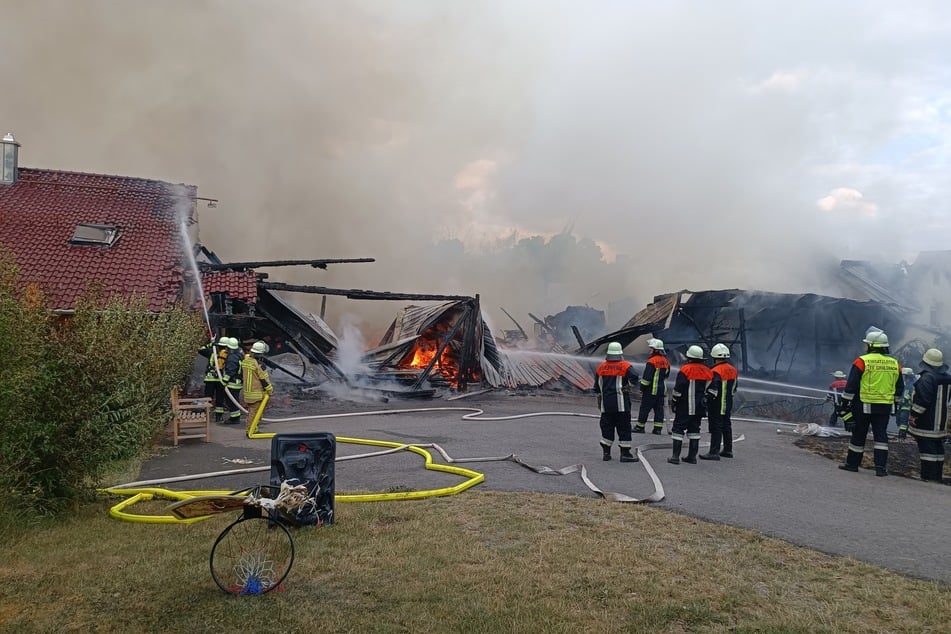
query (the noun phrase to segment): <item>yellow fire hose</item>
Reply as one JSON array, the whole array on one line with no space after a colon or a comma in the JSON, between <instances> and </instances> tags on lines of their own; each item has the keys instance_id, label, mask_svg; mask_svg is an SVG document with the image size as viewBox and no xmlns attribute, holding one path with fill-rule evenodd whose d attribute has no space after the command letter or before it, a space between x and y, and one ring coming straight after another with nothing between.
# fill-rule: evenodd
<instances>
[{"instance_id":1,"label":"yellow fire hose","mask_svg":"<svg viewBox=\"0 0 951 634\"><path fill-rule=\"evenodd\" d=\"M361 494L341 494L335 496L335 502L362 502L408 500L445 496L457 494L484 481L484 474L465 468L434 463L430 452L419 446L387 441L337 436L335 441L342 443L387 447L396 451L407 450L424 457L424 469L453 474L465 478L463 482L453 486L434 489L400 492ZM128 512L129 508L140 502L163 498L175 501L204 496L218 496L233 495L234 491L212 490L174 491L164 488L120 487L102 488L104 493L129 497L110 508L110 517L125 521L156 524L188 524L208 519L211 515L182 519L172 515L139 514ZM268 439L274 437L276 433L260 433L256 431L270 396L266 393L254 418L249 425L247 437L255 439Z\"/></svg>"}]
</instances>

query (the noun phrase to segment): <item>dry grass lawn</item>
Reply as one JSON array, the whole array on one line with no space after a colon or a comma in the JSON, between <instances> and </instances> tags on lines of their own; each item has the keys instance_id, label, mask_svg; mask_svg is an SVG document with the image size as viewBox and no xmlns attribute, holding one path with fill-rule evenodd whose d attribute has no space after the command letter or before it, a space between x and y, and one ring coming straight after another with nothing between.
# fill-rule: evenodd
<instances>
[{"instance_id":1,"label":"dry grass lawn","mask_svg":"<svg viewBox=\"0 0 951 634\"><path fill-rule=\"evenodd\" d=\"M226 595L212 582L207 561L214 538L234 516L230 514L192 525L152 525L123 523L107 517L107 502L88 506L67 522L6 537L0 550L0 630L21 632L110 631L236 632L250 630L292 632L945 632L951 609L951 587L913 579L849 559L824 555L749 531L692 520L657 508L560 495L495 493L475 490L457 496L417 501L338 505L335 526L295 531L298 558L282 590L255 597Z\"/></svg>"}]
</instances>

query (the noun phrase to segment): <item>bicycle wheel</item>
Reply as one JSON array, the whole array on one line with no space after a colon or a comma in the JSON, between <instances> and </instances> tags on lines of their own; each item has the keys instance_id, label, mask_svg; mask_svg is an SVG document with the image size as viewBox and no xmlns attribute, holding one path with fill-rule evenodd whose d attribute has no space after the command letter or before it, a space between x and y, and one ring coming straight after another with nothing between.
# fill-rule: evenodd
<instances>
[{"instance_id":1,"label":"bicycle wheel","mask_svg":"<svg viewBox=\"0 0 951 634\"><path fill-rule=\"evenodd\" d=\"M267 517L247 517L242 516L223 530L214 543L210 557L211 574L215 582L223 591L233 594L262 594L273 590L285 579L293 564L295 551L293 539L287 528L281 523Z\"/></svg>"}]
</instances>

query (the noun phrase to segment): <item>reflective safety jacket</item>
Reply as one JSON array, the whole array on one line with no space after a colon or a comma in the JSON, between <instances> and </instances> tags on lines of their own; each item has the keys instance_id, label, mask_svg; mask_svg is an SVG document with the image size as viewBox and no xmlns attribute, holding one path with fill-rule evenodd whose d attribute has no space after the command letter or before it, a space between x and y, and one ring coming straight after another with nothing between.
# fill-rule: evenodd
<instances>
[{"instance_id":1,"label":"reflective safety jacket","mask_svg":"<svg viewBox=\"0 0 951 634\"><path fill-rule=\"evenodd\" d=\"M737 389L738 379L738 370L728 362L723 361L715 364L712 369L713 376L707 388L706 392L708 399L708 415L728 416L732 413L734 395Z\"/></svg>"},{"instance_id":2,"label":"reflective safety jacket","mask_svg":"<svg viewBox=\"0 0 951 634\"><path fill-rule=\"evenodd\" d=\"M244 399L245 403L253 403L263 400L265 392L270 387L269 376L266 370L263 369L257 360L253 355L248 354L241 360L240 365L243 377Z\"/></svg>"},{"instance_id":3,"label":"reflective safety jacket","mask_svg":"<svg viewBox=\"0 0 951 634\"><path fill-rule=\"evenodd\" d=\"M631 392L632 386L638 383L638 376L630 363L623 360L606 360L599 365L595 374L595 389L598 394L599 408L600 412L622 412L631 411Z\"/></svg>"},{"instance_id":4,"label":"reflective safety jacket","mask_svg":"<svg viewBox=\"0 0 951 634\"><path fill-rule=\"evenodd\" d=\"M241 390L243 383L243 378L240 363L245 356L242 350L239 348L234 350L230 350L225 362L222 373L222 377L226 387L233 390L236 389Z\"/></svg>"},{"instance_id":5,"label":"reflective safety jacket","mask_svg":"<svg viewBox=\"0 0 951 634\"><path fill-rule=\"evenodd\" d=\"M643 376L640 380L641 391L646 395L654 396L663 398L665 394L665 381L670 373L670 364L665 355L656 352L647 359Z\"/></svg>"},{"instance_id":6,"label":"reflective safety jacket","mask_svg":"<svg viewBox=\"0 0 951 634\"><path fill-rule=\"evenodd\" d=\"M951 396L951 375L948 374L946 365L936 368L923 363L921 367L920 375L914 385L912 395L911 416L915 417L915 425L909 424L908 430L913 436L927 438L943 438L947 436L948 428L947 420L949 411L948 401Z\"/></svg>"},{"instance_id":7,"label":"reflective safety jacket","mask_svg":"<svg viewBox=\"0 0 951 634\"><path fill-rule=\"evenodd\" d=\"M690 359L680 368L674 383L671 399L671 403L675 416L695 416L704 414L704 396L708 384L713 378L713 371L700 360Z\"/></svg>"},{"instance_id":8,"label":"reflective safety jacket","mask_svg":"<svg viewBox=\"0 0 951 634\"><path fill-rule=\"evenodd\" d=\"M205 382L222 382L218 375L218 371L224 372L224 368L228 355L228 348L220 344L208 343L199 350L199 354L208 358L208 362L204 379Z\"/></svg>"},{"instance_id":9,"label":"reflective safety jacket","mask_svg":"<svg viewBox=\"0 0 951 634\"><path fill-rule=\"evenodd\" d=\"M851 367L845 390L842 396L843 402L849 404L853 412L860 411L866 414L891 414L902 397L904 383L901 373L901 366L895 358L876 352L870 352L857 358Z\"/></svg>"}]
</instances>

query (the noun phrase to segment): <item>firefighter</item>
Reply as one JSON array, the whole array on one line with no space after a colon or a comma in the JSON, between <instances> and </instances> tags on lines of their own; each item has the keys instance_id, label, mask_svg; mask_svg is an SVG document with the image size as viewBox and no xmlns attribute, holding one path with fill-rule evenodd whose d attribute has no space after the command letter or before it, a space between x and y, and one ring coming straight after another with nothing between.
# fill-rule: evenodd
<instances>
[{"instance_id":1,"label":"firefighter","mask_svg":"<svg viewBox=\"0 0 951 634\"><path fill-rule=\"evenodd\" d=\"M621 344L617 342L610 342L607 348L605 361L598 366L595 373L595 388L600 415L601 445L604 461L610 461L615 431L617 435L621 462L637 462L638 458L631 453L631 394L632 386L638 383L638 376L630 363L623 360L623 352Z\"/></svg>"},{"instance_id":2,"label":"firefighter","mask_svg":"<svg viewBox=\"0 0 951 634\"><path fill-rule=\"evenodd\" d=\"M268 347L264 341L256 341L252 346L249 353L245 355L240 364L243 379L244 399L248 415L248 430L257 414L265 394L273 394L273 386L270 381L267 371L263 369L258 359L267 353Z\"/></svg>"},{"instance_id":3,"label":"firefighter","mask_svg":"<svg viewBox=\"0 0 951 634\"><path fill-rule=\"evenodd\" d=\"M846 374L840 370L836 370L833 374L833 380L829 386L829 393L827 396L827 401L831 401L833 405L833 409L828 424L831 427L836 426L838 421L841 402L841 397L846 385ZM853 423L849 422L845 426L846 431L851 431Z\"/></svg>"},{"instance_id":4,"label":"firefighter","mask_svg":"<svg viewBox=\"0 0 951 634\"><path fill-rule=\"evenodd\" d=\"M712 368L712 378L706 389L706 408L709 430L711 434L709 453L698 456L704 460L720 460L721 457L732 458L732 426L731 415L734 397L738 384L738 370L729 362L730 354L729 348L725 344L717 343L711 350L711 356L714 362ZM720 449L722 439L722 452Z\"/></svg>"},{"instance_id":5,"label":"firefighter","mask_svg":"<svg viewBox=\"0 0 951 634\"><path fill-rule=\"evenodd\" d=\"M240 422L241 410L239 404L243 381L242 371L239 363L244 358L244 354L239 345L238 338L230 337L227 342L228 354L223 370L222 380L228 393L226 404L228 411L228 417L224 424L236 424Z\"/></svg>"},{"instance_id":6,"label":"firefighter","mask_svg":"<svg viewBox=\"0 0 951 634\"><path fill-rule=\"evenodd\" d=\"M908 430L917 442L919 454L921 480L942 483L944 464L944 440L948 434L948 426L947 419L949 411L948 403L951 396L951 377L948 373L948 365L943 362L943 354L940 350L932 348L925 352L922 359L920 374L913 388Z\"/></svg>"},{"instance_id":7,"label":"firefighter","mask_svg":"<svg viewBox=\"0 0 951 634\"><path fill-rule=\"evenodd\" d=\"M213 340L199 350L199 354L208 358L208 362L204 379L204 396L210 399L214 404L215 422L221 422L225 411L224 404L226 398L225 389L222 379L225 364L228 354L228 349L227 345L230 338L226 336L221 336L216 344Z\"/></svg>"},{"instance_id":8,"label":"firefighter","mask_svg":"<svg viewBox=\"0 0 951 634\"><path fill-rule=\"evenodd\" d=\"M633 429L633 433L645 433L648 415L652 410L654 423L652 433L656 435L662 434L664 423L665 391L665 381L670 373L670 364L667 358L663 341L652 337L648 342L649 349L649 357L646 362L643 376L640 380L641 401L638 414L638 420Z\"/></svg>"},{"instance_id":9,"label":"firefighter","mask_svg":"<svg viewBox=\"0 0 951 634\"><path fill-rule=\"evenodd\" d=\"M838 467L848 471L857 472L861 463L869 428L873 430L874 444L873 454L876 476L887 476L888 443L887 428L892 412L901 398L904 386L899 362L889 354L888 336L882 331L870 329L863 341L866 345L866 353L855 359L850 370L838 413L847 424L850 420L854 424L845 462Z\"/></svg>"},{"instance_id":10,"label":"firefighter","mask_svg":"<svg viewBox=\"0 0 951 634\"><path fill-rule=\"evenodd\" d=\"M903 367L902 370L903 384L904 384L902 397L897 409L896 416L896 425L898 429L898 439L903 441L906 439L908 431L908 421L910 416L913 391L916 380L915 374L913 369L909 367Z\"/></svg>"},{"instance_id":11,"label":"firefighter","mask_svg":"<svg viewBox=\"0 0 951 634\"><path fill-rule=\"evenodd\" d=\"M666 460L672 464L681 464L680 454L685 435L688 441L688 454L682 461L696 465L699 448L701 423L704 412L704 395L708 384L713 378L713 371L704 364L704 351L699 345L690 345L685 354L687 361L681 366L675 380L670 401L670 406L674 416L672 435L673 443L673 454Z\"/></svg>"}]
</instances>

